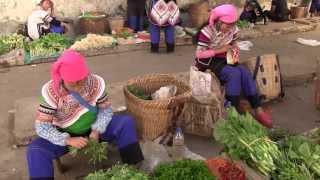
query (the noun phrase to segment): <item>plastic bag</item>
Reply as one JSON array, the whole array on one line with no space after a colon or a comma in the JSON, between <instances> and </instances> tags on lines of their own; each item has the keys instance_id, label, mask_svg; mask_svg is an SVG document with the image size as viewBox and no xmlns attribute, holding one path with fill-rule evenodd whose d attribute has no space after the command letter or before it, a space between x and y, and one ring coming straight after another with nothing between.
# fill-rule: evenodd
<instances>
[{"instance_id":1,"label":"plastic bag","mask_svg":"<svg viewBox=\"0 0 320 180\"><path fill-rule=\"evenodd\" d=\"M250 41L239 41L241 42L237 42L237 44L240 49L240 50L245 51L251 51L249 50L253 47L253 43Z\"/></svg>"},{"instance_id":2,"label":"plastic bag","mask_svg":"<svg viewBox=\"0 0 320 180\"><path fill-rule=\"evenodd\" d=\"M212 77L210 73L206 73L204 72L198 71L196 67L192 66L191 65L190 72L190 81L189 83L192 90L193 97L194 96L210 96L211 92L211 87Z\"/></svg>"},{"instance_id":3,"label":"plastic bag","mask_svg":"<svg viewBox=\"0 0 320 180\"><path fill-rule=\"evenodd\" d=\"M155 100L160 100L167 99L176 95L177 91L177 87L173 85L169 85L169 86L162 87L154 93L152 95L152 99Z\"/></svg>"},{"instance_id":4,"label":"plastic bag","mask_svg":"<svg viewBox=\"0 0 320 180\"><path fill-rule=\"evenodd\" d=\"M142 151L144 156L144 161L142 161L142 163L140 167L140 170L147 172L151 172L161 163L171 162L172 160L169 156L166 149L163 145L149 141L144 142L146 143L141 144Z\"/></svg>"}]
</instances>

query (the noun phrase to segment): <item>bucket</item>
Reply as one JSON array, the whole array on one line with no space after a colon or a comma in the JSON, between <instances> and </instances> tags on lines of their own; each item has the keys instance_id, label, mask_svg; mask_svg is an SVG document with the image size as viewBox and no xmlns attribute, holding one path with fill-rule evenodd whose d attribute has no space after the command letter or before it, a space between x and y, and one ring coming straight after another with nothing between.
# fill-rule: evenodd
<instances>
[{"instance_id":1,"label":"bucket","mask_svg":"<svg viewBox=\"0 0 320 180\"><path fill-rule=\"evenodd\" d=\"M302 7L301 6L297 7L291 7L291 9L290 13L291 19L293 19L304 18L306 15L306 7Z\"/></svg>"},{"instance_id":2,"label":"bucket","mask_svg":"<svg viewBox=\"0 0 320 180\"><path fill-rule=\"evenodd\" d=\"M205 0L194 4L191 4L189 8L189 13L192 25L192 27L199 28L205 23L208 21L209 17L209 2Z\"/></svg>"}]
</instances>

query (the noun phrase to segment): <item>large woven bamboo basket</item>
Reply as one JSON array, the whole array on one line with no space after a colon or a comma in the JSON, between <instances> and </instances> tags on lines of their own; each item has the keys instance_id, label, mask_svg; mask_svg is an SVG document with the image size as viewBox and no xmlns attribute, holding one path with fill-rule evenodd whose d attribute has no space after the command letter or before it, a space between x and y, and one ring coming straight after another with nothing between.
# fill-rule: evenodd
<instances>
[{"instance_id":1,"label":"large woven bamboo basket","mask_svg":"<svg viewBox=\"0 0 320 180\"><path fill-rule=\"evenodd\" d=\"M188 100L191 96L191 91L190 87L181 81L170 75L162 74L152 74L134 78L129 80L127 84L124 88L124 92L126 104L129 112L135 117L137 125L139 137L145 140L153 140L165 133L166 133L168 128L171 124L173 113L173 108L178 105ZM128 86L132 85L141 88L148 94L151 94L158 90L161 87L169 85L173 85L177 86L177 93L174 97L164 100L144 100L139 98L134 95L128 90Z\"/></svg>"},{"instance_id":2,"label":"large woven bamboo basket","mask_svg":"<svg viewBox=\"0 0 320 180\"><path fill-rule=\"evenodd\" d=\"M125 19L122 17L112 17L114 18L110 18L108 19L109 25L109 26L112 31L119 32L124 28Z\"/></svg>"},{"instance_id":3,"label":"large woven bamboo basket","mask_svg":"<svg viewBox=\"0 0 320 180\"><path fill-rule=\"evenodd\" d=\"M207 22L209 18L209 2L205 0L194 4L191 4L189 8L189 13L191 21L192 27L200 28L203 24Z\"/></svg>"},{"instance_id":4,"label":"large woven bamboo basket","mask_svg":"<svg viewBox=\"0 0 320 180\"><path fill-rule=\"evenodd\" d=\"M306 7L300 6L296 7L291 7L290 11L290 15L291 19L293 19L304 18L306 15Z\"/></svg>"},{"instance_id":5,"label":"large woven bamboo basket","mask_svg":"<svg viewBox=\"0 0 320 180\"><path fill-rule=\"evenodd\" d=\"M80 30L82 34L94 33L95 34L102 34L106 32L107 25L107 21L106 17L97 17L93 18L80 18L79 21Z\"/></svg>"},{"instance_id":6,"label":"large woven bamboo basket","mask_svg":"<svg viewBox=\"0 0 320 180\"><path fill-rule=\"evenodd\" d=\"M256 69L256 80L257 86L262 100L266 102L283 96L283 93L281 75L279 63L278 58L276 54L268 54L264 55L252 58L244 63L253 74L254 74L255 70ZM257 63L258 58L260 58L260 63L257 69L256 68Z\"/></svg>"}]
</instances>

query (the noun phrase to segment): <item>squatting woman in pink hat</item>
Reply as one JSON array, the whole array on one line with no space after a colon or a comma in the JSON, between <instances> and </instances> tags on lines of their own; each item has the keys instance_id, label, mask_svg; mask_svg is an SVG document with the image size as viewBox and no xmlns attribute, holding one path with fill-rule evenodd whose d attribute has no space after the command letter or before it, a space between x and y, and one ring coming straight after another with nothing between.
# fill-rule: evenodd
<instances>
[{"instance_id":1,"label":"squatting woman in pink hat","mask_svg":"<svg viewBox=\"0 0 320 180\"><path fill-rule=\"evenodd\" d=\"M80 149L86 146L89 139L106 141L115 143L119 150L122 161L127 164L135 164L143 160L143 156L138 141L133 117L121 115L113 115L113 114L106 90L106 86L104 81L100 76L90 73L83 56L72 50L67 50L61 56L53 65L51 71L52 79L43 86L41 92L41 101L37 113L35 125L36 132L39 137L28 146L27 153L27 160L30 179L53 179L54 175L53 164L53 160L64 155L68 152L68 145Z\"/></svg>"},{"instance_id":2,"label":"squatting woman in pink hat","mask_svg":"<svg viewBox=\"0 0 320 180\"><path fill-rule=\"evenodd\" d=\"M230 4L223 4L211 10L210 17L208 23L199 31L197 39L197 45L195 65L200 71L205 71L208 69L215 73L225 87L226 91L226 98L234 107L238 108L240 101L240 95L242 91L247 98L255 112L256 119L265 126L271 128L272 126L272 120L269 114L268 114L262 110L260 101L255 82L252 75L244 66L236 64L227 64L226 55L229 50L232 50L237 57L239 50L235 42L237 38L238 29L236 23L238 19L237 8Z\"/></svg>"}]
</instances>

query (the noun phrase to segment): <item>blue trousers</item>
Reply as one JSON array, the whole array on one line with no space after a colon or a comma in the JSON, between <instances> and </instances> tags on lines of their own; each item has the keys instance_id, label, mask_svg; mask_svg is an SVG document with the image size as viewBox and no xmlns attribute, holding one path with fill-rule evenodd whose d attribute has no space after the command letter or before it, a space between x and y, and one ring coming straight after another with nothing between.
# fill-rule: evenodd
<instances>
[{"instance_id":1,"label":"blue trousers","mask_svg":"<svg viewBox=\"0 0 320 180\"><path fill-rule=\"evenodd\" d=\"M160 40L160 35L161 27L150 23L149 29L150 31L151 39L151 43L154 44L159 44ZM175 38L175 30L174 26L169 25L169 26L164 27L165 35L165 39L166 43L170 44L174 44Z\"/></svg>"},{"instance_id":2,"label":"blue trousers","mask_svg":"<svg viewBox=\"0 0 320 180\"><path fill-rule=\"evenodd\" d=\"M233 66L227 65L225 65L222 69L219 75L219 78L221 82L225 85L226 92L226 96L227 100L231 101L231 104L236 107L240 106L239 105L241 92L247 97L251 105L254 109L260 106L260 101L257 90L255 81L251 73L247 68L242 65Z\"/></svg>"},{"instance_id":3,"label":"blue trousers","mask_svg":"<svg viewBox=\"0 0 320 180\"><path fill-rule=\"evenodd\" d=\"M135 31L136 32L143 31L143 16L129 16L128 23L129 27Z\"/></svg>"},{"instance_id":4,"label":"blue trousers","mask_svg":"<svg viewBox=\"0 0 320 180\"><path fill-rule=\"evenodd\" d=\"M143 160L143 156L138 142L134 121L131 116L115 115L108 126L106 132L100 136L101 140L116 144L120 152L121 157L123 162L129 164L134 164ZM53 160L58 158L68 153L68 147L55 145L48 141L42 138L38 138L29 145L27 149L27 161L28 165L29 175L32 179L53 179L54 173L53 164Z\"/></svg>"}]
</instances>

